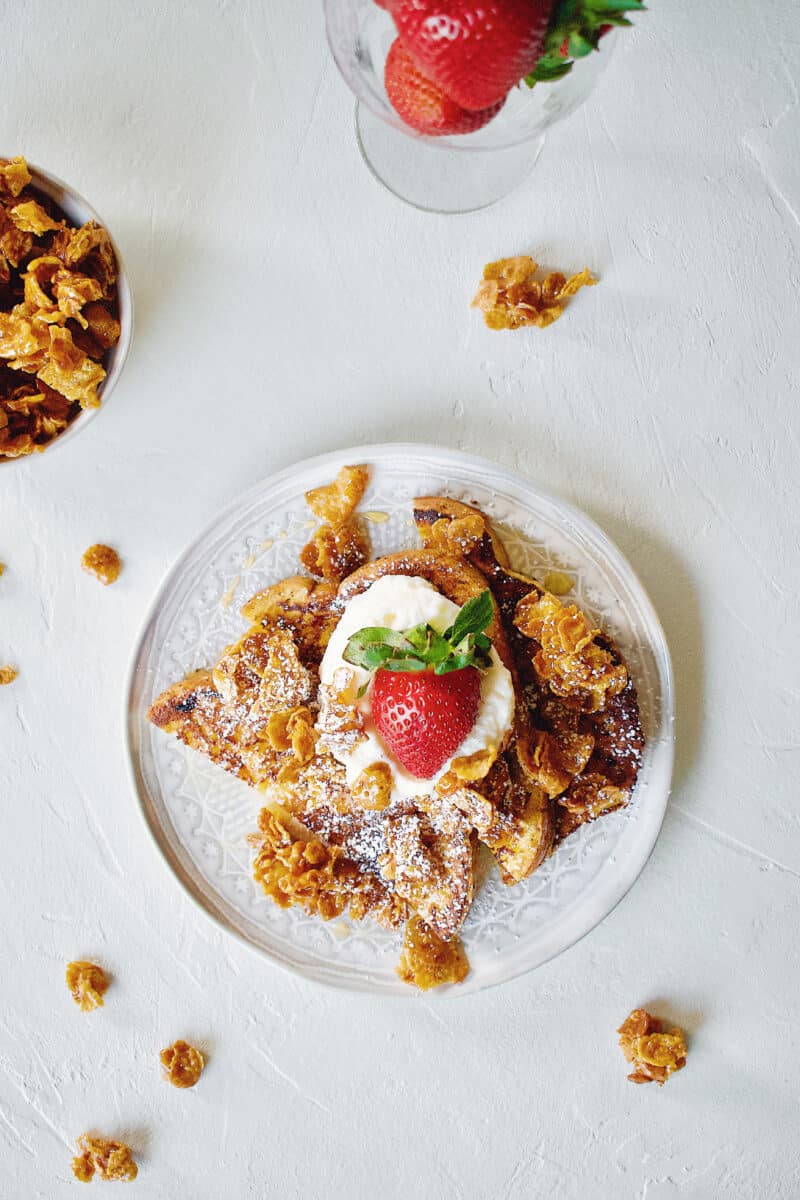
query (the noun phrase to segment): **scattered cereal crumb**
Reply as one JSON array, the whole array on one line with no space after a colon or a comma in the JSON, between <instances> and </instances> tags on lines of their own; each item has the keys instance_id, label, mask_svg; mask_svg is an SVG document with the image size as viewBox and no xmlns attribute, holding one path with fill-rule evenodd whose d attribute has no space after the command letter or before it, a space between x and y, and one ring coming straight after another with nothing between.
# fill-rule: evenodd
<instances>
[{"instance_id":1,"label":"scattered cereal crumb","mask_svg":"<svg viewBox=\"0 0 800 1200\"><path fill-rule=\"evenodd\" d=\"M75 1177L82 1182L91 1182L96 1172L101 1181L132 1181L137 1178L138 1168L133 1158L131 1148L121 1142L99 1137L86 1133L77 1138L79 1154L72 1159L72 1170Z\"/></svg>"},{"instance_id":2,"label":"scattered cereal crumb","mask_svg":"<svg viewBox=\"0 0 800 1200\"><path fill-rule=\"evenodd\" d=\"M9 665L0 666L0 686L11 684L18 677L18 669Z\"/></svg>"},{"instance_id":3,"label":"scattered cereal crumb","mask_svg":"<svg viewBox=\"0 0 800 1200\"><path fill-rule=\"evenodd\" d=\"M530 256L517 256L487 264L483 272L483 278L471 305L483 311L486 326L494 330L511 329L532 325L543 328L553 323L562 315L564 302L576 293L581 287L595 285L597 281L586 268L568 279L560 272L550 272L541 280L534 279L539 266Z\"/></svg>"},{"instance_id":4,"label":"scattered cereal crumb","mask_svg":"<svg viewBox=\"0 0 800 1200\"><path fill-rule=\"evenodd\" d=\"M387 512L375 510L368 510L362 513L363 518L373 524L380 524L388 522L389 518L389 514Z\"/></svg>"},{"instance_id":5,"label":"scattered cereal crumb","mask_svg":"<svg viewBox=\"0 0 800 1200\"><path fill-rule=\"evenodd\" d=\"M5 564L1 562L0 563L0 576L2 576L5 570Z\"/></svg>"},{"instance_id":6,"label":"scattered cereal crumb","mask_svg":"<svg viewBox=\"0 0 800 1200\"><path fill-rule=\"evenodd\" d=\"M109 986L109 979L101 967L89 961L73 961L68 964L66 970L66 983L72 994L74 1000L81 1010L85 1012L103 1006L103 996Z\"/></svg>"},{"instance_id":7,"label":"scattered cereal crumb","mask_svg":"<svg viewBox=\"0 0 800 1200\"><path fill-rule=\"evenodd\" d=\"M160 1052L160 1060L165 1070L165 1077L174 1086L181 1089L193 1087L197 1083L204 1068L204 1058L200 1051L186 1041L180 1039Z\"/></svg>"},{"instance_id":8,"label":"scattered cereal crumb","mask_svg":"<svg viewBox=\"0 0 800 1200\"><path fill-rule=\"evenodd\" d=\"M574 587L574 581L570 575L560 571L550 571L545 574L543 582L545 589L552 594L558 596L566 595Z\"/></svg>"},{"instance_id":9,"label":"scattered cereal crumb","mask_svg":"<svg viewBox=\"0 0 800 1200\"><path fill-rule=\"evenodd\" d=\"M643 1009L637 1009L632 1011L617 1031L620 1035L619 1042L627 1061L632 1064L634 1069L627 1079L637 1084L655 1081L661 1086L671 1074L683 1068L686 1062L687 1050L684 1034L677 1028L666 1030L663 1023Z\"/></svg>"},{"instance_id":10,"label":"scattered cereal crumb","mask_svg":"<svg viewBox=\"0 0 800 1200\"><path fill-rule=\"evenodd\" d=\"M461 941L457 936L448 941L444 940L418 916L414 916L406 925L405 936L397 973L402 981L415 986L423 991L449 983L461 983L469 972L469 964Z\"/></svg>"},{"instance_id":11,"label":"scattered cereal crumb","mask_svg":"<svg viewBox=\"0 0 800 1200\"><path fill-rule=\"evenodd\" d=\"M120 573L122 566L119 556L115 550L105 544L94 544L85 551L82 557L81 564L84 570L92 574L106 586L115 582Z\"/></svg>"}]
</instances>

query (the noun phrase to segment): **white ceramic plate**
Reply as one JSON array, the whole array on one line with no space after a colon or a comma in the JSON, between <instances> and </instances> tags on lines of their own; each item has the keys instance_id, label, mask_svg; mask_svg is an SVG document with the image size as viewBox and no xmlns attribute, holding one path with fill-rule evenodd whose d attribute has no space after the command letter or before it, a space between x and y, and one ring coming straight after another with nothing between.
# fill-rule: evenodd
<instances>
[{"instance_id":1,"label":"white ceramic plate","mask_svg":"<svg viewBox=\"0 0 800 1200\"><path fill-rule=\"evenodd\" d=\"M252 880L246 834L255 829L262 795L147 723L146 707L161 690L191 670L214 662L222 649L245 631L238 609L254 592L298 570L298 553L309 536L309 515L302 496L307 489L329 482L342 464L368 462L373 476L361 509L389 515L370 527L375 555L418 544L411 517L411 500L418 495L442 494L476 503L497 523L516 567L537 577L550 569L567 570L576 580L573 596L619 642L637 686L647 747L631 805L577 831L523 884L507 889L494 872L482 885L462 933L472 969L464 984L442 992L464 994L514 978L560 953L599 923L631 887L648 859L661 826L669 790L673 753L673 687L669 654L656 614L629 564L595 524L577 510L537 490L528 480L486 460L443 449L412 444L353 448L306 461L265 480L222 512L196 539L171 570L154 601L134 655L128 689L128 736L133 778L146 821L170 868L200 906L227 929L280 965L308 978L345 988L382 994L415 995L395 974L401 939L371 923L324 922L273 905Z\"/></svg>"}]
</instances>

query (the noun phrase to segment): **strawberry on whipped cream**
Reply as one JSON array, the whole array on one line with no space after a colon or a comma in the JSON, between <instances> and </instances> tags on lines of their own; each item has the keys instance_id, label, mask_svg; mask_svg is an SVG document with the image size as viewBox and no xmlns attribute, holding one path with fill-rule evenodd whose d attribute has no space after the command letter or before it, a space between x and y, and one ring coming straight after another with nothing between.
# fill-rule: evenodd
<instances>
[{"instance_id":1,"label":"strawberry on whipped cream","mask_svg":"<svg viewBox=\"0 0 800 1200\"><path fill-rule=\"evenodd\" d=\"M390 752L372 720L369 688L357 703L363 716L365 738L351 748L337 748L334 754L345 767L349 784L353 784L364 769L376 763L385 763L391 768L393 780L392 800L433 793L438 780L448 771L454 758L471 755L486 750L495 752L503 743L512 725L515 700L512 677L492 646L489 667L481 673L480 701L475 721L470 731L455 753L431 779L421 780L408 772ZM460 609L423 578L398 575L388 575L378 579L365 591L349 600L326 649L320 668L321 684L332 684L335 671L343 667L354 673L358 689L370 680L369 672L346 661L343 655L350 637L366 627L380 626L400 632L427 621L438 633L443 633L453 622Z\"/></svg>"}]
</instances>

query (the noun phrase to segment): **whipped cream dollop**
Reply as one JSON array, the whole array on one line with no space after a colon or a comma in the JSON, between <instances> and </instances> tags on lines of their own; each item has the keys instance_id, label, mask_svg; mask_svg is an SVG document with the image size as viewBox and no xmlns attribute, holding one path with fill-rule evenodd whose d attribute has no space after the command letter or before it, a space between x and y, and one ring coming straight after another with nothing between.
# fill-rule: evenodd
<instances>
[{"instance_id":1,"label":"whipped cream dollop","mask_svg":"<svg viewBox=\"0 0 800 1200\"><path fill-rule=\"evenodd\" d=\"M374 724L371 715L370 689L358 702L364 723L365 739L350 749L338 749L335 756L345 766L348 784L352 784L364 769L379 761L388 764L394 777L392 800L433 793L436 783L449 769L454 758L471 755L483 750L497 751L512 726L515 699L512 677L492 646L490 667L481 673L481 697L474 726L456 752L431 780L421 780L408 773L392 755ZM351 636L366 627L378 626L402 631L424 621L442 634L453 622L460 608L422 578L388 574L378 579L364 592L350 599L325 651L319 670L322 684L330 684L337 669L345 667L354 672L358 689L369 679L369 672L344 661L343 653Z\"/></svg>"}]
</instances>

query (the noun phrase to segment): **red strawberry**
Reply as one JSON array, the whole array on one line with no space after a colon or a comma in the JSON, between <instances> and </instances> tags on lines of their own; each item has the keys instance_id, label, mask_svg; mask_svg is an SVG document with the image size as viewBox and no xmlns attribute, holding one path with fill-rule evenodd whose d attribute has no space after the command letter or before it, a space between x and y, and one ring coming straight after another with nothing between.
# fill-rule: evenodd
<instances>
[{"instance_id":1,"label":"red strawberry","mask_svg":"<svg viewBox=\"0 0 800 1200\"><path fill-rule=\"evenodd\" d=\"M387 95L392 106L405 123L419 132L432 136L470 133L480 128L493 118L503 105L504 99L481 111L467 111L456 103L420 72L398 38L390 48L386 61L384 78Z\"/></svg>"},{"instance_id":2,"label":"red strawberry","mask_svg":"<svg viewBox=\"0 0 800 1200\"><path fill-rule=\"evenodd\" d=\"M502 101L510 89L534 67L541 53L554 0L393 0L389 6L401 40L419 69L457 104L470 111L483 111Z\"/></svg>"},{"instance_id":3,"label":"red strawberry","mask_svg":"<svg viewBox=\"0 0 800 1200\"><path fill-rule=\"evenodd\" d=\"M480 674L474 666L437 676L433 671L409 672L380 669L374 677L371 705L374 722L391 752L412 775L420 779L431 779L455 753L474 725L480 700Z\"/></svg>"}]
</instances>

